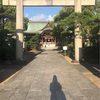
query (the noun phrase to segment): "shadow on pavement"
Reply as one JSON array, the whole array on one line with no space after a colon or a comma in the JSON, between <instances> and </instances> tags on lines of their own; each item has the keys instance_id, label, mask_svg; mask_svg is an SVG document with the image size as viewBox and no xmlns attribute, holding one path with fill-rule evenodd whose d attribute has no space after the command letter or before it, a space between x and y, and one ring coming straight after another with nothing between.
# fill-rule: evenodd
<instances>
[{"instance_id":1,"label":"shadow on pavement","mask_svg":"<svg viewBox=\"0 0 100 100\"><path fill-rule=\"evenodd\" d=\"M20 65L12 65L14 64L9 65L3 64L4 65L0 65L0 83L1 83L8 78L14 74L18 71L24 66Z\"/></svg>"},{"instance_id":2,"label":"shadow on pavement","mask_svg":"<svg viewBox=\"0 0 100 100\"><path fill-rule=\"evenodd\" d=\"M28 51L30 52L24 52L24 57L23 58L25 63L27 64L32 61L32 60L36 58L36 55L40 54L42 51L34 51L36 52L32 51Z\"/></svg>"},{"instance_id":3,"label":"shadow on pavement","mask_svg":"<svg viewBox=\"0 0 100 100\"><path fill-rule=\"evenodd\" d=\"M23 59L25 60L21 61L15 61L12 63L8 63L8 62L0 64L0 84L11 76L17 72L22 68L33 60L36 59L36 55L40 54L42 52L40 51L36 52L30 51L28 52L24 52L24 56Z\"/></svg>"},{"instance_id":4,"label":"shadow on pavement","mask_svg":"<svg viewBox=\"0 0 100 100\"><path fill-rule=\"evenodd\" d=\"M51 82L50 87L51 95L50 100L67 100L65 95L63 91L62 92L62 87L60 83L58 82L57 77L55 74L53 77L53 81Z\"/></svg>"},{"instance_id":5,"label":"shadow on pavement","mask_svg":"<svg viewBox=\"0 0 100 100\"><path fill-rule=\"evenodd\" d=\"M79 63L86 68L91 72L93 72L91 73L100 78L100 73L99 64L91 64L86 62L82 63L83 62Z\"/></svg>"}]
</instances>

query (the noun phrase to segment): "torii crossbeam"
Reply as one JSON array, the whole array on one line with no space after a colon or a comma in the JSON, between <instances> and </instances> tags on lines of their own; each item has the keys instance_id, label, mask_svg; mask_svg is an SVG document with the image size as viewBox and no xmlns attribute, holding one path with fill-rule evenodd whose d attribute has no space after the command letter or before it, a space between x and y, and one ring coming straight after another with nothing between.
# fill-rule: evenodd
<instances>
[{"instance_id":1,"label":"torii crossbeam","mask_svg":"<svg viewBox=\"0 0 100 100\"><path fill-rule=\"evenodd\" d=\"M3 0L3 5L16 6L16 59L18 60L22 60L23 58L23 6L75 6L75 12L81 12L81 6L84 5L95 5L95 0ZM77 31L79 31L79 27L75 29L75 60L78 61L81 59L82 55L82 36L78 35Z\"/></svg>"},{"instance_id":2,"label":"torii crossbeam","mask_svg":"<svg viewBox=\"0 0 100 100\"><path fill-rule=\"evenodd\" d=\"M48 5L52 6L50 5L57 6L68 6L75 5L75 3L73 2L77 1L75 2L80 1L81 1L81 5L94 5L95 4L95 0L22 0L23 2L23 6L44 6ZM3 0L3 5L11 5L16 6L17 3L16 2L20 0Z\"/></svg>"}]
</instances>

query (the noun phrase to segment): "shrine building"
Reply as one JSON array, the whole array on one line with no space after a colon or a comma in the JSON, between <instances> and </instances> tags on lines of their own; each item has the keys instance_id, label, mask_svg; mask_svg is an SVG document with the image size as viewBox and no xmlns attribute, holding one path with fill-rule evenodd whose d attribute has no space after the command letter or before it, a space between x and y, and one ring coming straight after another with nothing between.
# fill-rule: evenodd
<instances>
[{"instance_id":1,"label":"shrine building","mask_svg":"<svg viewBox=\"0 0 100 100\"><path fill-rule=\"evenodd\" d=\"M36 21L38 22L34 21L30 21L28 24L27 30L25 31L24 32L25 35L31 35L40 34L41 35L40 44L42 47L56 47L56 38L53 37L51 33L52 33L52 28L50 26L50 22L42 21Z\"/></svg>"}]
</instances>

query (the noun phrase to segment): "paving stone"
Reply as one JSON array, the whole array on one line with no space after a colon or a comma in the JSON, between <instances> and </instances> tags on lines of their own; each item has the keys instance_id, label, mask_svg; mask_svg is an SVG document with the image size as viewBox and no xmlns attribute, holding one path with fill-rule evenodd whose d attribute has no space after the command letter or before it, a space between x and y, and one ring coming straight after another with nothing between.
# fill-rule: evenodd
<instances>
[{"instance_id":1,"label":"paving stone","mask_svg":"<svg viewBox=\"0 0 100 100\"><path fill-rule=\"evenodd\" d=\"M28 92L30 88L30 86L21 86L15 90L16 95L17 94L20 94L24 93L24 94L28 93Z\"/></svg>"},{"instance_id":2,"label":"paving stone","mask_svg":"<svg viewBox=\"0 0 100 100\"><path fill-rule=\"evenodd\" d=\"M44 100L44 98L42 94L43 91L32 91L34 92L29 92L26 98L26 100Z\"/></svg>"},{"instance_id":3,"label":"paving stone","mask_svg":"<svg viewBox=\"0 0 100 100\"><path fill-rule=\"evenodd\" d=\"M87 97L83 96L77 96L73 97L73 100L89 100ZM91 99L90 98L90 100L91 100Z\"/></svg>"},{"instance_id":4,"label":"paving stone","mask_svg":"<svg viewBox=\"0 0 100 100\"><path fill-rule=\"evenodd\" d=\"M0 100L9 100L9 98L13 95L14 91L15 90L9 90L5 89L7 90L1 90L0 93Z\"/></svg>"},{"instance_id":5,"label":"paving stone","mask_svg":"<svg viewBox=\"0 0 100 100\"><path fill-rule=\"evenodd\" d=\"M24 93L14 93L9 100L25 100L26 96L26 94ZM5 98L5 100L6 100L6 99Z\"/></svg>"},{"instance_id":6,"label":"paving stone","mask_svg":"<svg viewBox=\"0 0 100 100\"><path fill-rule=\"evenodd\" d=\"M78 65L79 68L80 66L79 70L74 66L68 63L58 52L59 51L46 50L48 51L44 51L40 54L36 56L34 60L33 60L28 64L21 69L17 75L16 75L2 87L0 87L0 100L98 100L100 99L99 94L99 88L96 87L91 81L87 79L85 75L84 75L79 71L81 70L82 72L81 66Z\"/></svg>"},{"instance_id":7,"label":"paving stone","mask_svg":"<svg viewBox=\"0 0 100 100\"><path fill-rule=\"evenodd\" d=\"M100 89L84 89L84 91L83 89L84 93L89 100L100 100Z\"/></svg>"}]
</instances>

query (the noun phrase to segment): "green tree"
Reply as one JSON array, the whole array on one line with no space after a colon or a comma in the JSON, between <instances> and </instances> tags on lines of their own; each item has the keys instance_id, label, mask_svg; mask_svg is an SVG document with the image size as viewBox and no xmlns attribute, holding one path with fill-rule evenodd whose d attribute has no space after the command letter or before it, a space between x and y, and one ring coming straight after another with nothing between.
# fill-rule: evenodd
<instances>
[{"instance_id":1,"label":"green tree","mask_svg":"<svg viewBox=\"0 0 100 100\"><path fill-rule=\"evenodd\" d=\"M29 20L27 17L24 17L23 29L24 31L27 30L27 27Z\"/></svg>"},{"instance_id":2,"label":"green tree","mask_svg":"<svg viewBox=\"0 0 100 100\"><path fill-rule=\"evenodd\" d=\"M99 41L98 40L98 33L100 28L100 24L98 23L100 23L100 19L99 15L100 15L99 13L95 14L89 10L87 9L86 9L81 13L79 14L78 19L78 20L81 25L80 26L80 30L83 37L84 41L88 41L89 43L89 45L94 46L98 45Z\"/></svg>"},{"instance_id":3,"label":"green tree","mask_svg":"<svg viewBox=\"0 0 100 100\"><path fill-rule=\"evenodd\" d=\"M74 35L74 25L75 21L74 23L75 18L73 14L74 10L74 7L64 7L55 18L54 21L55 25L53 27L53 35L57 38L58 42L59 47L60 45L61 50L64 45L68 46L68 52L72 52L70 51L75 49L73 49L74 47L74 43L73 45L74 41L73 43L74 39L73 41Z\"/></svg>"},{"instance_id":4,"label":"green tree","mask_svg":"<svg viewBox=\"0 0 100 100\"><path fill-rule=\"evenodd\" d=\"M12 38L12 37L15 33L15 13L16 15L15 11L15 7L3 6L2 4L2 0L0 0L0 61L4 60L4 61L9 59L10 60L15 59L15 39Z\"/></svg>"},{"instance_id":5,"label":"green tree","mask_svg":"<svg viewBox=\"0 0 100 100\"><path fill-rule=\"evenodd\" d=\"M15 50L16 46L15 48L16 44L15 39L13 37L15 36L16 32L16 7L10 6L3 6L2 4L2 0L0 0L0 60L14 59L15 55ZM24 24L23 22L24 26L24 30L27 28L28 18L24 18Z\"/></svg>"},{"instance_id":6,"label":"green tree","mask_svg":"<svg viewBox=\"0 0 100 100\"><path fill-rule=\"evenodd\" d=\"M90 44L94 46L98 46L98 33L100 30L100 13L99 15L100 7L100 0L96 0L96 5L94 6L83 6L82 9L82 13L76 13L75 14L74 9L72 6L71 8L67 7L63 8L55 17L54 21L55 25L53 27L53 34L58 40L61 46L66 45L67 45L69 49L71 48L73 48L73 52L74 50L74 45L73 41L74 33L74 29L76 25L79 25L81 36L82 34L83 38L86 42L87 39L89 43ZM69 51L71 50L67 50Z\"/></svg>"},{"instance_id":7,"label":"green tree","mask_svg":"<svg viewBox=\"0 0 100 100\"><path fill-rule=\"evenodd\" d=\"M5 24L10 20L14 21L15 23L15 13L16 15L15 11L15 7L3 6L2 4L2 0L0 0L0 27L1 25L0 29L4 29L5 28Z\"/></svg>"},{"instance_id":8,"label":"green tree","mask_svg":"<svg viewBox=\"0 0 100 100\"><path fill-rule=\"evenodd\" d=\"M100 13L100 0L96 0L95 9L95 13Z\"/></svg>"},{"instance_id":9,"label":"green tree","mask_svg":"<svg viewBox=\"0 0 100 100\"><path fill-rule=\"evenodd\" d=\"M74 12L74 7L73 6L71 7L63 7L59 13L55 16L54 21L56 22L66 18L67 17L73 12Z\"/></svg>"},{"instance_id":10,"label":"green tree","mask_svg":"<svg viewBox=\"0 0 100 100\"><path fill-rule=\"evenodd\" d=\"M31 36L30 40L29 37L27 42L27 36L26 39L26 49L29 50L35 49L36 50L40 49L39 40L40 40L40 36L41 35L37 34L33 36Z\"/></svg>"}]
</instances>

